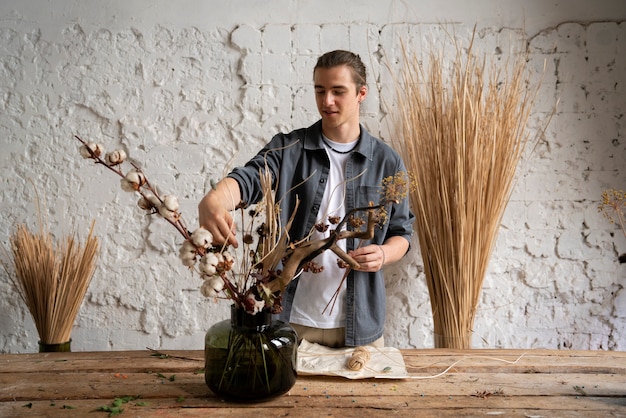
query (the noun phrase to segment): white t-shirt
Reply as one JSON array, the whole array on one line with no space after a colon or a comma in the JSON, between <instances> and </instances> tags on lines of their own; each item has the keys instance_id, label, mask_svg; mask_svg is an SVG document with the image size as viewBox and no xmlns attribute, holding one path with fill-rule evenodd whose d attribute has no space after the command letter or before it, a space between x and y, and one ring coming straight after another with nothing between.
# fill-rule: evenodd
<instances>
[{"instance_id":1,"label":"white t-shirt","mask_svg":"<svg viewBox=\"0 0 626 418\"><path fill-rule=\"evenodd\" d=\"M345 302L346 282L342 280L346 270L337 265L337 255L331 251L325 251L314 259L315 263L324 267L323 272L317 273L305 272L300 276L290 315L290 322L310 327L321 328L334 328L345 327ZM350 143L337 143L324 137L324 144L329 157L330 163L329 177L320 208L317 222L323 222L328 224L328 216L338 216L341 220L345 214L345 164L350 156L349 152L355 147L358 139ZM326 238L334 225L330 225L325 233L314 231L311 239ZM337 241L337 245L345 251L345 240Z\"/></svg>"}]
</instances>

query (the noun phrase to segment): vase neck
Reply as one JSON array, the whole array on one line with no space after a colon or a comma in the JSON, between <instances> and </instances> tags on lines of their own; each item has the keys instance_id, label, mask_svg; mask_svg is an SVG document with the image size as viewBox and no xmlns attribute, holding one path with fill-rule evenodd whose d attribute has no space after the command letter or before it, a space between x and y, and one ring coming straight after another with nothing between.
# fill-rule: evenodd
<instances>
[{"instance_id":1,"label":"vase neck","mask_svg":"<svg viewBox=\"0 0 626 418\"><path fill-rule=\"evenodd\" d=\"M233 305L231 307L231 326L234 327L247 329L249 330L262 331L271 324L272 319L272 315L269 311L265 310L256 314L248 314L243 308L239 308Z\"/></svg>"}]
</instances>

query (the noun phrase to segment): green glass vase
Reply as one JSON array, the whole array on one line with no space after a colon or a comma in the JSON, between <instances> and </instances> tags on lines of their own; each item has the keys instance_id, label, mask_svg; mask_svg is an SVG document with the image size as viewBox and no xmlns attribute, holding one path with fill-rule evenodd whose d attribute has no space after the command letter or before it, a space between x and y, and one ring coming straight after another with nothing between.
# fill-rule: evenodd
<instances>
[{"instance_id":1,"label":"green glass vase","mask_svg":"<svg viewBox=\"0 0 626 418\"><path fill-rule=\"evenodd\" d=\"M275 397L288 392L295 383L297 375L297 333L288 323L272 319L270 312L261 312L255 315L248 314L242 309L231 306L231 319L218 322L207 331L205 339L205 381L209 388L216 394L230 400L239 401L258 401Z\"/></svg>"}]
</instances>

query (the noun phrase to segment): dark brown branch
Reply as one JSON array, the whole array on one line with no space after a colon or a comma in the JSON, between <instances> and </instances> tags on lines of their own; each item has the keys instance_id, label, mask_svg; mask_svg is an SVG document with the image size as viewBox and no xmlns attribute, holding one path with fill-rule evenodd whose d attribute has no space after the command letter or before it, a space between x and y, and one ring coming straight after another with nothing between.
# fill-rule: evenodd
<instances>
[{"instance_id":1,"label":"dark brown branch","mask_svg":"<svg viewBox=\"0 0 626 418\"><path fill-rule=\"evenodd\" d=\"M373 238L374 234L374 229L377 223L376 215L376 211L385 205L381 205L356 208L348 212L336 227L338 228L345 224L348 218L359 211L368 211L367 227L365 230L351 231L345 230L337 232L338 229L333 230L327 238L306 242L303 244L287 251L286 250L284 267L278 278L268 283L266 286L272 293L282 291L302 267L305 264L326 250L331 250L338 256L353 268L358 268L359 264L336 244L339 240L351 238L366 240Z\"/></svg>"}]
</instances>

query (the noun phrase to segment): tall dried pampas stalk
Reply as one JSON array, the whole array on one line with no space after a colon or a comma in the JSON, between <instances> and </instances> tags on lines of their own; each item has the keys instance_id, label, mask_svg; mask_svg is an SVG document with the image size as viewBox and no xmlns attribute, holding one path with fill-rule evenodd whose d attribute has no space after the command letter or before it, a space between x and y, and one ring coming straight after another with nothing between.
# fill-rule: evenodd
<instances>
[{"instance_id":1,"label":"tall dried pampas stalk","mask_svg":"<svg viewBox=\"0 0 626 418\"><path fill-rule=\"evenodd\" d=\"M74 236L66 236L62 242L56 244L52 235L44 225L40 213L38 233L33 233L24 225L18 225L16 231L10 238L11 250L15 277L6 270L29 310L32 316L39 335L41 345L63 344L70 341L73 324L93 275L99 246L98 238L93 235L94 225L92 221L88 237L83 248L76 240Z\"/></svg>"},{"instance_id":2,"label":"tall dried pampas stalk","mask_svg":"<svg viewBox=\"0 0 626 418\"><path fill-rule=\"evenodd\" d=\"M484 278L503 214L511 194L517 166L529 140L525 128L539 84L531 88L526 77L526 57L523 53L500 68L495 64L488 65L472 53L473 38L465 52L458 45L449 76L444 75L444 60L441 55L430 53L428 70L405 49L404 54L405 61L396 84L398 112L395 116L396 145L404 157L407 168L416 178L417 186L410 196L412 208L416 215L416 225L431 302L434 325L435 347L469 348L476 311Z\"/></svg>"}]
</instances>

